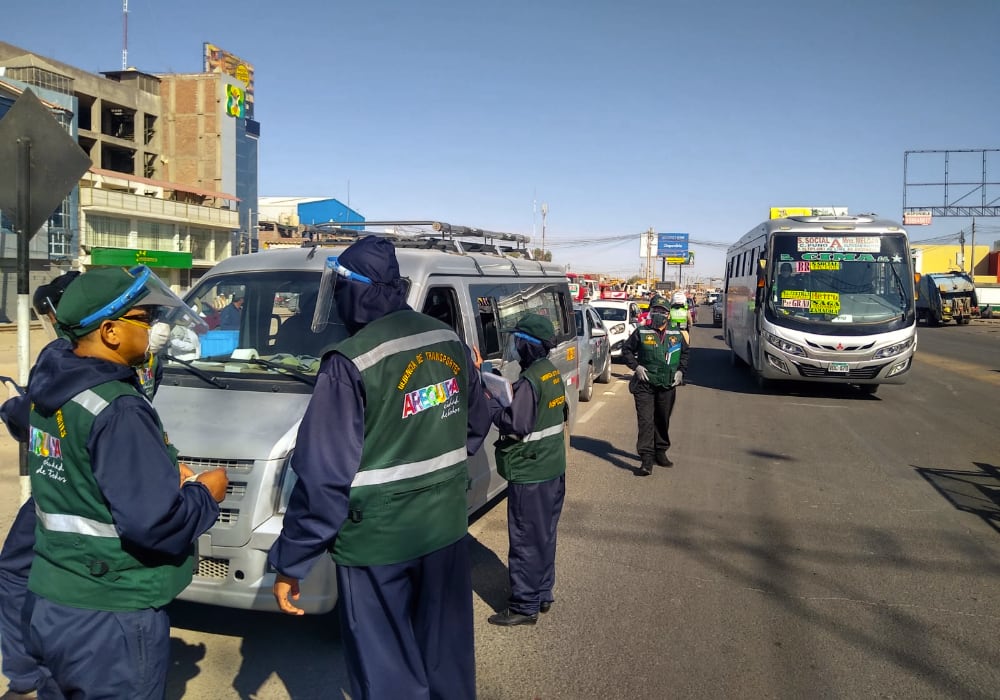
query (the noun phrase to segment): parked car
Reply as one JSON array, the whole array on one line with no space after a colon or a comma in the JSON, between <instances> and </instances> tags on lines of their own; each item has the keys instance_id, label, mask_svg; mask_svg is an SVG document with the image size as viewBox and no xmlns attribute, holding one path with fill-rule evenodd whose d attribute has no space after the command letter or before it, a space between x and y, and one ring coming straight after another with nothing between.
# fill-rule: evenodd
<instances>
[{"instance_id":1,"label":"parked car","mask_svg":"<svg viewBox=\"0 0 1000 700\"><path fill-rule=\"evenodd\" d=\"M612 300L604 299L591 302L591 305L603 321L603 325L608 333L611 357L616 358L621 356L623 345L639 324L639 312L638 305L632 300Z\"/></svg>"},{"instance_id":2,"label":"parked car","mask_svg":"<svg viewBox=\"0 0 1000 700\"><path fill-rule=\"evenodd\" d=\"M717 297L712 306L713 308L713 327L722 327L723 311L722 302L720 298Z\"/></svg>"},{"instance_id":3,"label":"parked car","mask_svg":"<svg viewBox=\"0 0 1000 700\"><path fill-rule=\"evenodd\" d=\"M576 321L578 348L579 383L579 400L583 402L591 401L594 382L607 383L611 381L611 359L609 349L608 335L601 318L589 303L575 303L574 310Z\"/></svg>"}]
</instances>

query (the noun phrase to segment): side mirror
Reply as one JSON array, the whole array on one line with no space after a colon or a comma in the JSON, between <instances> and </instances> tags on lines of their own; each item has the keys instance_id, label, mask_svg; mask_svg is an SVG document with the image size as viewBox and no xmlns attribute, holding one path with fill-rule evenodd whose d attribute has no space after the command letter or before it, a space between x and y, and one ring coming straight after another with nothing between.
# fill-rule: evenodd
<instances>
[{"instance_id":1,"label":"side mirror","mask_svg":"<svg viewBox=\"0 0 1000 700\"><path fill-rule=\"evenodd\" d=\"M595 327L592 331L591 335L596 338L603 337L607 337L607 331L602 327Z\"/></svg>"}]
</instances>

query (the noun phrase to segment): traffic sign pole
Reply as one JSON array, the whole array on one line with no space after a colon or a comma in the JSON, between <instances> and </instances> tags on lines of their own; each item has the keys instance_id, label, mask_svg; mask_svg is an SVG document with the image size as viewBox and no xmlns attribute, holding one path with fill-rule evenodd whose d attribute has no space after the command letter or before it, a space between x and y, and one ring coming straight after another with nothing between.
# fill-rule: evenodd
<instances>
[{"instance_id":1,"label":"traffic sign pole","mask_svg":"<svg viewBox=\"0 0 1000 700\"><path fill-rule=\"evenodd\" d=\"M29 306L30 274L30 266L29 257L31 233L28 229L30 216L31 186L30 178L31 138L18 138L17 143L17 212L16 217L17 239L17 351L19 382L22 387L27 387L30 363L30 310ZM19 445L19 466L21 503L25 503L30 496L30 482L27 455L27 444L22 441Z\"/></svg>"}]
</instances>

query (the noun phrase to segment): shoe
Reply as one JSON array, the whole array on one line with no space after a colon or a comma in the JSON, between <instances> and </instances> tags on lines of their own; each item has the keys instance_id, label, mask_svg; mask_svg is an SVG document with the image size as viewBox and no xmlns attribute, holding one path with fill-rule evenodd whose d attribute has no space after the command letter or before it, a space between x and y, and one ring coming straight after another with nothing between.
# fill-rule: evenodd
<instances>
[{"instance_id":1,"label":"shoe","mask_svg":"<svg viewBox=\"0 0 1000 700\"><path fill-rule=\"evenodd\" d=\"M653 470L653 461L646 458L643 458L641 465L637 471L637 475L646 476L651 475Z\"/></svg>"},{"instance_id":2,"label":"shoe","mask_svg":"<svg viewBox=\"0 0 1000 700\"><path fill-rule=\"evenodd\" d=\"M494 614L487 619L490 624L501 626L534 625L537 621L537 614L531 615L526 615L510 611L510 609L505 609L504 611Z\"/></svg>"},{"instance_id":3,"label":"shoe","mask_svg":"<svg viewBox=\"0 0 1000 700\"><path fill-rule=\"evenodd\" d=\"M540 613L548 613L552 606L552 601L545 601L540 603L539 610Z\"/></svg>"},{"instance_id":4,"label":"shoe","mask_svg":"<svg viewBox=\"0 0 1000 700\"><path fill-rule=\"evenodd\" d=\"M658 452L655 460L657 465L664 467L672 467L674 463L668 458L666 451Z\"/></svg>"}]
</instances>

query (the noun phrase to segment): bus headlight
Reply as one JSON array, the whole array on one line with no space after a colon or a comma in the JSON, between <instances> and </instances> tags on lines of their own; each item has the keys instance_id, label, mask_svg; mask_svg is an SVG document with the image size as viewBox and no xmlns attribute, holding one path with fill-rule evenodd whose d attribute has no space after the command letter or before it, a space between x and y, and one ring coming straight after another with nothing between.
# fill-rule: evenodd
<instances>
[{"instance_id":1,"label":"bus headlight","mask_svg":"<svg viewBox=\"0 0 1000 700\"><path fill-rule=\"evenodd\" d=\"M803 357L807 357L805 350L800 346L785 340L764 330L763 334L767 341L780 350L786 353Z\"/></svg>"},{"instance_id":2,"label":"bus headlight","mask_svg":"<svg viewBox=\"0 0 1000 700\"><path fill-rule=\"evenodd\" d=\"M615 325L610 328L610 333L615 334L620 334L625 333L626 328L624 323L620 323Z\"/></svg>"},{"instance_id":3,"label":"bus headlight","mask_svg":"<svg viewBox=\"0 0 1000 700\"><path fill-rule=\"evenodd\" d=\"M891 357L900 354L910 348L913 342L913 338L908 338L908 339L880 349L873 354L873 359L881 359Z\"/></svg>"}]
</instances>

